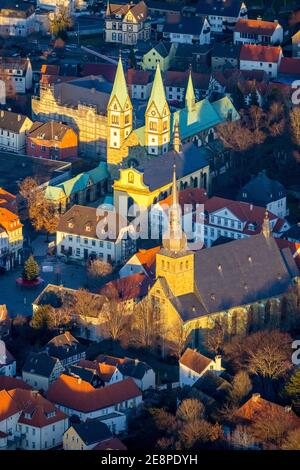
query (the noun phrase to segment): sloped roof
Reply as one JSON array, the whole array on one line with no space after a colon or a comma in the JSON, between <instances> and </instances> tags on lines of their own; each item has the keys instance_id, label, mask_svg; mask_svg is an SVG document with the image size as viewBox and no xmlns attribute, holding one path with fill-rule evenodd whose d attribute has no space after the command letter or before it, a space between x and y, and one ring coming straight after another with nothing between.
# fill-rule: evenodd
<instances>
[{"instance_id":1,"label":"sloped roof","mask_svg":"<svg viewBox=\"0 0 300 470\"><path fill-rule=\"evenodd\" d=\"M300 58L297 58L283 57L280 64L279 71L280 74L293 75L300 75Z\"/></svg>"},{"instance_id":2,"label":"sloped roof","mask_svg":"<svg viewBox=\"0 0 300 470\"><path fill-rule=\"evenodd\" d=\"M170 299L184 321L187 321L205 315L252 303L279 295L285 292L291 284L294 277L298 276L299 272L291 253L289 249L280 251L273 236L266 238L262 233L251 237L233 241L229 243L200 250L195 252L194 267L194 279L195 285L193 293L177 297L173 296L164 279L160 279L163 283Z\"/></svg>"},{"instance_id":3,"label":"sloped roof","mask_svg":"<svg viewBox=\"0 0 300 470\"><path fill-rule=\"evenodd\" d=\"M48 390L47 398L53 402L74 410L82 411L86 413L116 405L125 401L141 396L142 394L140 390L136 385L134 381L130 378L123 381L112 384L100 389L96 389L88 383L63 374L52 384L51 384Z\"/></svg>"},{"instance_id":4,"label":"sloped roof","mask_svg":"<svg viewBox=\"0 0 300 470\"><path fill-rule=\"evenodd\" d=\"M166 98L164 85L162 79L160 67L159 62L158 62L152 87L150 96L148 101L146 113L153 102L154 103L156 107L159 114L162 115L164 109L166 105L168 106Z\"/></svg>"},{"instance_id":5,"label":"sloped roof","mask_svg":"<svg viewBox=\"0 0 300 470\"><path fill-rule=\"evenodd\" d=\"M171 33L181 34L194 35L200 35L201 32L203 27L204 19L205 18L193 17L182 17L179 23L166 23L164 26L164 32Z\"/></svg>"},{"instance_id":6,"label":"sloped roof","mask_svg":"<svg viewBox=\"0 0 300 470\"><path fill-rule=\"evenodd\" d=\"M60 360L62 360L72 356L76 354L79 354L85 350L85 347L79 343L77 339L75 338L68 331L63 334L58 335L52 339L46 344L45 349L50 356L57 358Z\"/></svg>"},{"instance_id":7,"label":"sloped roof","mask_svg":"<svg viewBox=\"0 0 300 470\"><path fill-rule=\"evenodd\" d=\"M139 273L135 273L135 274L110 281L103 286L100 291L103 295L112 296L110 295L116 296L118 300L123 301L127 301L131 299L136 299L144 297L147 294L149 285L150 285L149 278L145 274Z\"/></svg>"},{"instance_id":8,"label":"sloped roof","mask_svg":"<svg viewBox=\"0 0 300 470\"><path fill-rule=\"evenodd\" d=\"M107 450L127 450L127 447L117 438L112 438L105 441L101 442L95 446L92 450L100 451Z\"/></svg>"},{"instance_id":9,"label":"sloped roof","mask_svg":"<svg viewBox=\"0 0 300 470\"><path fill-rule=\"evenodd\" d=\"M75 423L71 426L76 432L84 443L89 446L89 445L96 444L101 442L106 441L112 437L112 434L107 425L97 420L90 420L80 423Z\"/></svg>"},{"instance_id":10,"label":"sloped roof","mask_svg":"<svg viewBox=\"0 0 300 470\"><path fill-rule=\"evenodd\" d=\"M26 383L23 380L8 376L0 376L0 391L4 390L8 391L16 388L20 389L31 390L31 387Z\"/></svg>"},{"instance_id":11,"label":"sloped roof","mask_svg":"<svg viewBox=\"0 0 300 470\"><path fill-rule=\"evenodd\" d=\"M20 409L18 405L12 398L10 394L5 390L1 390L0 393L0 422L20 412Z\"/></svg>"},{"instance_id":12,"label":"sloped roof","mask_svg":"<svg viewBox=\"0 0 300 470\"><path fill-rule=\"evenodd\" d=\"M33 128L32 127L29 133L29 137L45 140L49 140L62 141L66 133L70 130L75 133L70 127L60 122L54 121L50 121L46 123L42 123L38 126Z\"/></svg>"},{"instance_id":13,"label":"sloped roof","mask_svg":"<svg viewBox=\"0 0 300 470\"><path fill-rule=\"evenodd\" d=\"M221 2L218 0L203 0L196 3L196 8L197 12L201 15L209 15L220 16L233 17L237 17L240 11L241 6L243 2L240 0L222 0Z\"/></svg>"},{"instance_id":14,"label":"sloped roof","mask_svg":"<svg viewBox=\"0 0 300 470\"><path fill-rule=\"evenodd\" d=\"M181 357L179 361L180 363L181 364L192 370L197 373L200 374L207 368L212 361L212 359L210 359L200 353L196 350L193 350L189 348L188 347Z\"/></svg>"},{"instance_id":15,"label":"sloped roof","mask_svg":"<svg viewBox=\"0 0 300 470\"><path fill-rule=\"evenodd\" d=\"M262 35L267 36L272 36L278 25L278 23L274 22L258 20L250 19L239 19L236 24L234 31L236 32L254 34Z\"/></svg>"},{"instance_id":16,"label":"sloped roof","mask_svg":"<svg viewBox=\"0 0 300 470\"><path fill-rule=\"evenodd\" d=\"M256 205L266 207L268 203L284 198L286 195L286 191L283 185L279 182L275 180L271 179L267 176L266 172L263 171L253 178L247 183L243 187L239 192L237 198L240 200L250 202Z\"/></svg>"},{"instance_id":17,"label":"sloped roof","mask_svg":"<svg viewBox=\"0 0 300 470\"><path fill-rule=\"evenodd\" d=\"M29 119L27 116L9 111L1 110L0 113L0 128L6 130L11 131L15 133L19 133L24 123L27 119Z\"/></svg>"},{"instance_id":18,"label":"sloped roof","mask_svg":"<svg viewBox=\"0 0 300 470\"><path fill-rule=\"evenodd\" d=\"M27 357L24 365L22 370L27 373L34 374L45 377L49 377L57 363L58 363L58 359L50 356L46 353L41 352L39 353L30 353Z\"/></svg>"},{"instance_id":19,"label":"sloped roof","mask_svg":"<svg viewBox=\"0 0 300 470\"><path fill-rule=\"evenodd\" d=\"M240 60L249 61L258 61L263 62L278 63L281 55L282 51L281 47L273 46L268 46L248 44L243 44L241 48Z\"/></svg>"}]
</instances>

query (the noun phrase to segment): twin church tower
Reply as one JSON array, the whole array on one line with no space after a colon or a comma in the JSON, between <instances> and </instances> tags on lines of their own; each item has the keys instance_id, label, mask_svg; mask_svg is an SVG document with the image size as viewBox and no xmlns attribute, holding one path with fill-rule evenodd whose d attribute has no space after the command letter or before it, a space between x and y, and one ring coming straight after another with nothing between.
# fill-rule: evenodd
<instances>
[{"instance_id":1,"label":"twin church tower","mask_svg":"<svg viewBox=\"0 0 300 470\"><path fill-rule=\"evenodd\" d=\"M130 147L139 146L144 148L146 153L150 155L159 155L168 151L169 149L171 137L171 112L166 97L159 64L157 66L151 93L145 112L145 125L137 129L133 129L133 108L128 91L121 58L119 60L113 86L107 108L107 163L112 164L120 164L128 155ZM191 75L190 73L186 95L186 105L191 111L195 104L195 95Z\"/></svg>"}]
</instances>

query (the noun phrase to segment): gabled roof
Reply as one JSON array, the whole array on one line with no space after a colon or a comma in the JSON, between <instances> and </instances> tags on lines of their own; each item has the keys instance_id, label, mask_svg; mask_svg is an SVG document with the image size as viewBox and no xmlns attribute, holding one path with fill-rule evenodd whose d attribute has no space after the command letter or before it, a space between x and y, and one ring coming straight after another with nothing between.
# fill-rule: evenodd
<instances>
[{"instance_id":1,"label":"gabled roof","mask_svg":"<svg viewBox=\"0 0 300 470\"><path fill-rule=\"evenodd\" d=\"M71 426L86 445L89 446L93 444L102 443L106 441L111 438L112 438L112 434L107 425L97 420L90 420L80 423L75 423Z\"/></svg>"},{"instance_id":2,"label":"gabled roof","mask_svg":"<svg viewBox=\"0 0 300 470\"><path fill-rule=\"evenodd\" d=\"M179 23L165 23L164 28L164 32L171 33L191 35L200 35L201 32L203 27L204 22L204 18L194 17L182 17Z\"/></svg>"},{"instance_id":3,"label":"gabled roof","mask_svg":"<svg viewBox=\"0 0 300 470\"><path fill-rule=\"evenodd\" d=\"M75 134L72 128L62 123L55 121L50 121L46 123L42 123L38 126L33 126L32 130L29 131L29 137L43 140L58 141L62 141L66 133L71 130L71 132Z\"/></svg>"},{"instance_id":4,"label":"gabled roof","mask_svg":"<svg viewBox=\"0 0 300 470\"><path fill-rule=\"evenodd\" d=\"M87 413L113 406L131 399L142 396L140 389L136 385L134 381L130 378L99 389L96 389L86 382L63 374L52 384L51 384L48 390L47 398L53 402L71 409Z\"/></svg>"},{"instance_id":5,"label":"gabled roof","mask_svg":"<svg viewBox=\"0 0 300 470\"><path fill-rule=\"evenodd\" d=\"M140 85L146 85L152 82L153 82L153 73L152 71L140 70L131 68L127 71L126 75L126 79L127 85L135 85L133 84Z\"/></svg>"},{"instance_id":6,"label":"gabled roof","mask_svg":"<svg viewBox=\"0 0 300 470\"><path fill-rule=\"evenodd\" d=\"M249 61L255 61L263 62L278 63L282 54L282 50L280 46L265 46L261 45L243 44L241 48L240 60Z\"/></svg>"},{"instance_id":7,"label":"gabled roof","mask_svg":"<svg viewBox=\"0 0 300 470\"><path fill-rule=\"evenodd\" d=\"M49 341L44 348L47 353L51 356L60 359L58 360L63 360L67 358L81 353L85 350L84 346L80 344L76 338L74 338L68 331L63 334L58 335Z\"/></svg>"},{"instance_id":8,"label":"gabled roof","mask_svg":"<svg viewBox=\"0 0 300 470\"><path fill-rule=\"evenodd\" d=\"M0 390L0 423L4 420L18 413L20 413L20 409L18 405L12 398L8 391L4 390Z\"/></svg>"},{"instance_id":9,"label":"gabled roof","mask_svg":"<svg viewBox=\"0 0 300 470\"><path fill-rule=\"evenodd\" d=\"M152 368L146 363L138 360L125 357L122 358L110 356L104 354L100 354L96 359L99 364L103 364L117 367L123 376L136 378L137 379L142 379L146 372Z\"/></svg>"},{"instance_id":10,"label":"gabled roof","mask_svg":"<svg viewBox=\"0 0 300 470\"><path fill-rule=\"evenodd\" d=\"M9 390L9 394L17 405L21 411L21 414L18 422L30 426L41 428L60 421L68 419L67 415L57 408L49 401L42 396L42 395L35 391L20 389Z\"/></svg>"},{"instance_id":11,"label":"gabled roof","mask_svg":"<svg viewBox=\"0 0 300 470\"><path fill-rule=\"evenodd\" d=\"M8 391L16 388L21 389L27 390L31 390L32 388L26 383L23 380L8 376L0 376L0 391L4 390Z\"/></svg>"},{"instance_id":12,"label":"gabled roof","mask_svg":"<svg viewBox=\"0 0 300 470\"><path fill-rule=\"evenodd\" d=\"M265 171L258 173L258 175L252 178L239 192L237 198L240 200L250 202L256 205L266 207L268 203L281 199L286 197L286 191L283 185L279 182L268 177Z\"/></svg>"},{"instance_id":13,"label":"gabled roof","mask_svg":"<svg viewBox=\"0 0 300 470\"><path fill-rule=\"evenodd\" d=\"M286 409L282 406L272 402L264 399L258 394L254 394L250 399L235 412L235 418L244 422L248 424L253 424L258 418L262 417L266 418L272 414L277 413L282 413L283 417L286 413L287 418L293 422L295 426L300 428L300 419L291 409Z\"/></svg>"},{"instance_id":14,"label":"gabled roof","mask_svg":"<svg viewBox=\"0 0 300 470\"><path fill-rule=\"evenodd\" d=\"M101 288L100 293L109 297L112 296L119 301L127 301L133 299L139 299L143 297L147 294L150 283L149 278L144 274L140 273L136 273L129 276L124 277L111 281L107 283Z\"/></svg>"},{"instance_id":15,"label":"gabled roof","mask_svg":"<svg viewBox=\"0 0 300 470\"><path fill-rule=\"evenodd\" d=\"M15 133L19 133L24 124L25 121L30 119L27 116L9 111L1 110L0 113L0 129L2 129L10 131Z\"/></svg>"},{"instance_id":16,"label":"gabled roof","mask_svg":"<svg viewBox=\"0 0 300 470\"><path fill-rule=\"evenodd\" d=\"M200 353L196 350L193 350L189 348L188 347L179 360L180 364L181 364L199 374L201 374L209 365L213 360L208 358Z\"/></svg>"},{"instance_id":17,"label":"gabled roof","mask_svg":"<svg viewBox=\"0 0 300 470\"><path fill-rule=\"evenodd\" d=\"M101 442L95 446L92 450L98 451L109 450L127 450L127 447L117 438L112 438L105 441Z\"/></svg>"},{"instance_id":18,"label":"gabled roof","mask_svg":"<svg viewBox=\"0 0 300 470\"><path fill-rule=\"evenodd\" d=\"M27 357L24 365L22 371L28 373L33 374L49 378L53 371L59 360L50 356L46 353L41 352L39 353L30 353Z\"/></svg>"},{"instance_id":19,"label":"gabled roof","mask_svg":"<svg viewBox=\"0 0 300 470\"><path fill-rule=\"evenodd\" d=\"M256 34L266 36L272 36L274 32L278 26L278 22L274 22L258 20L250 19L239 19L236 24L234 31L236 32L243 33Z\"/></svg>"}]
</instances>

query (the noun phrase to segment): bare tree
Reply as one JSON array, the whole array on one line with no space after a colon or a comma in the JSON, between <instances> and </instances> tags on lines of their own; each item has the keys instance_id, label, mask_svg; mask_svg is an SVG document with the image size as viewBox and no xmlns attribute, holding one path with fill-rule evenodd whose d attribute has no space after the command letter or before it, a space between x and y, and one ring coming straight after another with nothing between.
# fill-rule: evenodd
<instances>
[{"instance_id":1,"label":"bare tree","mask_svg":"<svg viewBox=\"0 0 300 470\"><path fill-rule=\"evenodd\" d=\"M103 296L98 296L92 293L85 289L81 288L82 289L77 290L75 294L74 303L74 313L83 318L87 320L88 317L98 317L102 310L103 305L107 299Z\"/></svg>"},{"instance_id":2,"label":"bare tree","mask_svg":"<svg viewBox=\"0 0 300 470\"><path fill-rule=\"evenodd\" d=\"M186 399L182 401L177 410L176 415L177 419L178 419L185 422L189 422L195 420L202 419L204 415L205 408L201 401L193 398L191 399Z\"/></svg>"},{"instance_id":3,"label":"bare tree","mask_svg":"<svg viewBox=\"0 0 300 470\"><path fill-rule=\"evenodd\" d=\"M222 438L222 432L221 427L217 424L212 424L207 421L203 419L196 419L188 422L183 425L179 432L179 438L183 449L188 449L201 447L203 444L207 444L209 442L214 442Z\"/></svg>"},{"instance_id":4,"label":"bare tree","mask_svg":"<svg viewBox=\"0 0 300 470\"><path fill-rule=\"evenodd\" d=\"M250 392L252 388L252 383L247 372L245 371L239 371L234 377L232 384L232 387L229 394L229 400L238 405L239 404L241 403L243 399L247 397Z\"/></svg>"},{"instance_id":5,"label":"bare tree","mask_svg":"<svg viewBox=\"0 0 300 470\"><path fill-rule=\"evenodd\" d=\"M103 323L102 328L104 336L109 338L113 341L124 339L128 336L129 326L129 313L124 303L116 298L111 298L104 308L102 317Z\"/></svg>"},{"instance_id":6,"label":"bare tree","mask_svg":"<svg viewBox=\"0 0 300 470\"><path fill-rule=\"evenodd\" d=\"M160 314L158 306L152 302L152 300L147 297L137 304L133 310L132 319L133 341L137 346L142 347L149 349L153 348L157 345L158 337L162 337L164 333L160 319Z\"/></svg>"},{"instance_id":7,"label":"bare tree","mask_svg":"<svg viewBox=\"0 0 300 470\"><path fill-rule=\"evenodd\" d=\"M224 341L226 336L227 330L227 320L223 318L220 318L215 321L213 329L208 329L205 336L205 345L208 351L212 353L217 354L223 349Z\"/></svg>"},{"instance_id":8,"label":"bare tree","mask_svg":"<svg viewBox=\"0 0 300 470\"><path fill-rule=\"evenodd\" d=\"M171 349L172 353L174 353L177 358L180 358L186 346L188 340L189 334L188 330L185 328L183 324L178 322L179 323L173 326L175 327L172 327L171 342Z\"/></svg>"},{"instance_id":9,"label":"bare tree","mask_svg":"<svg viewBox=\"0 0 300 470\"><path fill-rule=\"evenodd\" d=\"M242 449L247 449L252 448L255 443L255 441L253 437L249 431L247 426L239 425L235 428L235 429L231 435L230 440L233 446Z\"/></svg>"},{"instance_id":10,"label":"bare tree","mask_svg":"<svg viewBox=\"0 0 300 470\"><path fill-rule=\"evenodd\" d=\"M89 262L87 267L88 275L95 278L99 277L103 277L108 275L112 273L112 265L109 263L99 259L94 259Z\"/></svg>"}]
</instances>

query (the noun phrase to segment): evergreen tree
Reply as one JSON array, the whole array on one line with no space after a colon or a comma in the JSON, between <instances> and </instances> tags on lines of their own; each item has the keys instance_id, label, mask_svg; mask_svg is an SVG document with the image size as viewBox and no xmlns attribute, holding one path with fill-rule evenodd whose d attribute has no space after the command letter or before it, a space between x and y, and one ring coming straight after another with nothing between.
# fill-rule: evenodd
<instances>
[{"instance_id":1,"label":"evergreen tree","mask_svg":"<svg viewBox=\"0 0 300 470\"><path fill-rule=\"evenodd\" d=\"M300 408L300 370L297 370L290 378L288 382L286 383L284 391L286 396L290 399L292 403L298 411Z\"/></svg>"},{"instance_id":2,"label":"evergreen tree","mask_svg":"<svg viewBox=\"0 0 300 470\"><path fill-rule=\"evenodd\" d=\"M28 281L32 281L38 278L40 269L38 264L35 260L33 256L31 255L27 260L24 265L23 275L22 276L24 280Z\"/></svg>"}]
</instances>

